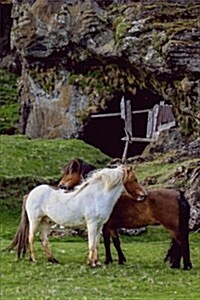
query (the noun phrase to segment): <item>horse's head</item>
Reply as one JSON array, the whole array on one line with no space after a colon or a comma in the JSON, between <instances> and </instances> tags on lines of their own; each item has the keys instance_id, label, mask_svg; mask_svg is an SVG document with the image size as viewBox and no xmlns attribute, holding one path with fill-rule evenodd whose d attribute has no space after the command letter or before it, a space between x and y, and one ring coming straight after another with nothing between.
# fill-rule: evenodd
<instances>
[{"instance_id":1,"label":"horse's head","mask_svg":"<svg viewBox=\"0 0 200 300\"><path fill-rule=\"evenodd\" d=\"M141 201L144 200L144 199L147 194L147 193L144 188L140 185L136 176L133 170L133 167L127 166L125 166L124 169L124 186L128 193L133 196L133 197L137 199L137 201Z\"/></svg>"},{"instance_id":2,"label":"horse's head","mask_svg":"<svg viewBox=\"0 0 200 300\"><path fill-rule=\"evenodd\" d=\"M71 190L77 185L80 183L82 177L81 174L81 169L82 171L81 164L81 160L77 159L72 159L74 160L70 160L64 167L62 173L62 178L59 183L58 186L60 188L64 189Z\"/></svg>"},{"instance_id":3,"label":"horse's head","mask_svg":"<svg viewBox=\"0 0 200 300\"><path fill-rule=\"evenodd\" d=\"M79 173L71 173L69 174L65 174L60 181L58 185L58 187L62 189L71 190L77 185L81 182L81 174Z\"/></svg>"}]
</instances>

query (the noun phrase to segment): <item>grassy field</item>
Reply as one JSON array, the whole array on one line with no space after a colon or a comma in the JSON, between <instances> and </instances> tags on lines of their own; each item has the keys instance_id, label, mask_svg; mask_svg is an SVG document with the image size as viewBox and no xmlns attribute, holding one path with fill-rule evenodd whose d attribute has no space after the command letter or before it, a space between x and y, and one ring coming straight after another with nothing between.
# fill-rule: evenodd
<instances>
[{"instance_id":1,"label":"grassy field","mask_svg":"<svg viewBox=\"0 0 200 300\"><path fill-rule=\"evenodd\" d=\"M199 251L200 237L199 233L191 233L190 239L191 245L191 254L193 265L193 270L187 271L170 269L167 264L163 263L163 259L168 248L170 239L166 231L159 227L149 227L146 233L135 237L122 237L122 247L127 258L127 263L123 266L117 264L117 255L113 248L113 255L115 260L112 265L106 266L103 264L99 269L92 269L86 265L87 249L87 242L84 238L76 237L50 238L51 247L55 256L61 263L57 265L47 262L37 236L35 245L37 258L37 263L30 263L27 256L23 261L17 261L15 253L1 252L1 299L114 299L198 299L199 295L200 269L200 255ZM11 214L5 213L1 216L3 220L1 230L1 249L5 248L10 242L17 227L18 219L16 214ZM101 241L100 248L100 255L102 262L104 258L104 249Z\"/></svg>"},{"instance_id":2,"label":"grassy field","mask_svg":"<svg viewBox=\"0 0 200 300\"><path fill-rule=\"evenodd\" d=\"M116 253L112 247L115 262L109 266L104 266L104 249L102 240L100 246L100 255L102 266L96 269L92 269L86 265L87 251L87 240L80 237L64 237L60 238L50 237L51 247L55 256L61 262L57 266L47 262L37 235L35 244L37 263L29 263L28 256L23 260L17 261L15 252L8 253L2 250L10 243L16 231L20 218L21 203L22 195L30 190L33 186L42 182L55 183L59 180L61 167L70 159L76 157L82 158L98 167L104 166L110 159L98 150L78 140L29 140L22 136L1 136L1 147L0 151L1 159L0 186L1 190L0 209L0 219L1 223L0 234L0 294L2 300L19 299L78 299L157 299L198 299L200 292L199 286L200 278L200 234L192 232L190 236L191 254L193 269L188 271L170 269L168 265L162 261L169 246L170 240L168 233L160 227L149 227L147 231L140 236L132 237L121 236L123 250L127 258L127 263L123 266L118 266ZM163 163L162 158L154 163L141 164L137 166L138 177L142 180L149 174L149 170L164 181L166 172L172 174L177 165L173 164L168 165Z\"/></svg>"}]
</instances>

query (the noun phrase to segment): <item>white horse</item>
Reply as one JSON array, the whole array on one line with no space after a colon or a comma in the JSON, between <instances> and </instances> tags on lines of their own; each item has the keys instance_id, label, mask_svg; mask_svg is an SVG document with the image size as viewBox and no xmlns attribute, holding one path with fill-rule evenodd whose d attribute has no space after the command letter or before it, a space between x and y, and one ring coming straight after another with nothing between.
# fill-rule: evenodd
<instances>
[{"instance_id":1,"label":"white horse","mask_svg":"<svg viewBox=\"0 0 200 300\"><path fill-rule=\"evenodd\" d=\"M107 222L115 204L120 196L125 187L127 190L133 190L133 185L138 197L144 197L146 192L137 181L134 173L130 167L120 166L114 169L106 168L93 172L87 180L78 186L74 191L66 193L64 190L57 190L47 185L41 185L35 188L30 192L23 205L21 222L17 232L19 242L17 246L19 259L22 253L25 255L28 243L30 247L30 260L35 261L35 256L33 244L35 233L39 224L41 224L41 241L47 257L50 262L58 262L53 256L48 245L48 236L52 222L61 225L71 227L83 226L88 228L88 242L89 250L88 263L93 267L101 264L98 258L98 247L100 235L103 225Z\"/></svg>"}]
</instances>

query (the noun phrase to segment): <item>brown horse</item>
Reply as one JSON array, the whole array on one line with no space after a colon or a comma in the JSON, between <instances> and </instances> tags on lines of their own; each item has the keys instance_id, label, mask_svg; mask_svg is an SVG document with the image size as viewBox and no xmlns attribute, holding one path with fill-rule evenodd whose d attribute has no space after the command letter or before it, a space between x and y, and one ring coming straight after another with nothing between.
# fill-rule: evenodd
<instances>
[{"instance_id":1,"label":"brown horse","mask_svg":"<svg viewBox=\"0 0 200 300\"><path fill-rule=\"evenodd\" d=\"M157 225L161 224L165 227L172 237L172 243L165 258L165 261L169 260L171 268L180 268L180 261L183 256L183 265L184 270L192 269L192 265L190 260L189 241L189 225L188 225L190 213L189 205L183 194L171 189L161 189L157 190L148 191L148 194L142 202L135 201L134 197L126 193L121 196L116 204L110 217L107 223L104 224L103 231L104 242L106 253L106 258L105 263L108 264L113 261L112 258L110 248L110 236L112 237L113 243L118 253L119 264L123 264L126 260L120 246L120 242L117 230L119 228L128 228L126 229L138 228L149 225Z\"/></svg>"},{"instance_id":2,"label":"brown horse","mask_svg":"<svg viewBox=\"0 0 200 300\"><path fill-rule=\"evenodd\" d=\"M129 229L138 228L149 225L160 224L166 228L172 237L172 244L165 258L165 261L169 261L172 268L180 268L180 261L182 256L183 258L184 269L189 269L193 266L190 261L189 242L188 236L189 234L189 226L188 226L190 210L189 205L183 194L171 189L162 189L149 191L147 196L144 201L140 202L136 201L133 191L131 191L129 186L129 191L132 195L125 193L119 198L107 223L104 225L103 230L104 243L106 252L106 258L105 263L108 264L113 261L110 250L110 236L112 237L114 245L118 253L119 260L119 264L123 264L126 260L126 259L121 249L119 238L117 231L118 228L125 228ZM68 186L67 177L61 179L64 186ZM81 175L79 173L75 175L75 171L71 173L80 180ZM73 181L71 176L70 181ZM123 201L125 197L125 201ZM73 170L73 163L72 168Z\"/></svg>"}]
</instances>

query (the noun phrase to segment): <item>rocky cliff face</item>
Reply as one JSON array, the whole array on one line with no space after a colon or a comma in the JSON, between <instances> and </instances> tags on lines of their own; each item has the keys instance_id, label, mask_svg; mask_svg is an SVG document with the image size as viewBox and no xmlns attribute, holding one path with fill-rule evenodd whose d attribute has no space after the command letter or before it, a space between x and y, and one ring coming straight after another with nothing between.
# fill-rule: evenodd
<instances>
[{"instance_id":1,"label":"rocky cliff face","mask_svg":"<svg viewBox=\"0 0 200 300\"><path fill-rule=\"evenodd\" d=\"M13 22L11 37L11 48L20 56L22 67L22 75L19 90L20 112L20 125L21 131L30 137L78 137L90 113L103 110L107 104L116 94L137 93L137 90L145 89L150 90L172 104L176 119L183 134L193 138L199 136L200 115L199 111L200 103L199 90L200 86L199 77L200 73L199 56L199 32L198 13L200 8L199 1L156 1L96 0L59 0L55 1L47 0L13 0L12 14Z\"/></svg>"}]
</instances>

